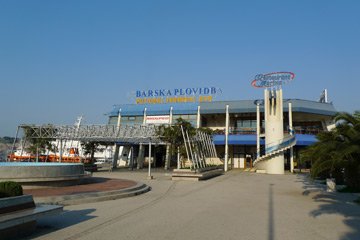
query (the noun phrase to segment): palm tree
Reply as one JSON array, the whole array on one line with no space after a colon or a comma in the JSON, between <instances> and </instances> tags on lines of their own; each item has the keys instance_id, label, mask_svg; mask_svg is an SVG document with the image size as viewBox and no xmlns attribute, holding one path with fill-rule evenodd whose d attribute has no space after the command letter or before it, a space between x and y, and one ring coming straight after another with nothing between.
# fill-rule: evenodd
<instances>
[{"instance_id":1,"label":"palm tree","mask_svg":"<svg viewBox=\"0 0 360 240\"><path fill-rule=\"evenodd\" d=\"M338 145L339 150L338 154L342 156L345 162L345 178L347 185L355 189L360 190L360 112L356 111L354 114L344 113L340 113L334 118L338 124L336 128L339 135L340 136L338 140L339 146Z\"/></svg>"},{"instance_id":2,"label":"palm tree","mask_svg":"<svg viewBox=\"0 0 360 240\"><path fill-rule=\"evenodd\" d=\"M317 137L318 142L307 148L301 153L302 160L311 162L311 177L335 177L338 183L342 177L337 174L339 170L343 168L344 164L343 158L338 154L338 150L337 133L334 131L320 133Z\"/></svg>"},{"instance_id":3,"label":"palm tree","mask_svg":"<svg viewBox=\"0 0 360 240\"><path fill-rule=\"evenodd\" d=\"M340 174L343 169L346 184L351 188L355 190L360 190L360 112L356 111L354 114L344 113L339 113L335 116L336 126L332 131L320 133L317 137L318 142L309 147L302 152L302 157L304 160L311 161L312 165L311 172L312 177L322 176L325 177L336 177L338 182L341 178Z\"/></svg>"}]
</instances>

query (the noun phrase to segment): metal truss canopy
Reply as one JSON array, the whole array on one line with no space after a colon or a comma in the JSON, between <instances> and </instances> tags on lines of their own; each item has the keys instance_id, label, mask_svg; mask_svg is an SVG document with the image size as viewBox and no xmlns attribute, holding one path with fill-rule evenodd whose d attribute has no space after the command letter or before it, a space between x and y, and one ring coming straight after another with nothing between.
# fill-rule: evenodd
<instances>
[{"instance_id":1,"label":"metal truss canopy","mask_svg":"<svg viewBox=\"0 0 360 240\"><path fill-rule=\"evenodd\" d=\"M152 125L144 125L122 126L118 127L114 125L82 125L78 126L72 125L28 125L24 124L19 126L24 132L26 138L46 138L64 140L74 140L96 142L118 142L135 144L142 143L163 143L158 135L156 126Z\"/></svg>"}]
</instances>

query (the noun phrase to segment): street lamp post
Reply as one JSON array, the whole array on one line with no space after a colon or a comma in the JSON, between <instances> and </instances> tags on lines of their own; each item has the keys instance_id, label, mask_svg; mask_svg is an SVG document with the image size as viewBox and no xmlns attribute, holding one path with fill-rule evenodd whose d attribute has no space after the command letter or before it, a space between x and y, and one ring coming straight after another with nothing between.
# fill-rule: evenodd
<instances>
[{"instance_id":1,"label":"street lamp post","mask_svg":"<svg viewBox=\"0 0 360 240\"><path fill-rule=\"evenodd\" d=\"M149 153L148 168L148 177L146 178L150 179L153 179L153 176L151 174L151 139L149 142Z\"/></svg>"}]
</instances>

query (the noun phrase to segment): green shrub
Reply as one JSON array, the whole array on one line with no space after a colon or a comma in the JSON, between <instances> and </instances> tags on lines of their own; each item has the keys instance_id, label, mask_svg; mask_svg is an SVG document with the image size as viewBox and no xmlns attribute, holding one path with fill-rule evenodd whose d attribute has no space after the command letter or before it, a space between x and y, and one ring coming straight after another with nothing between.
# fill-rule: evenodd
<instances>
[{"instance_id":1,"label":"green shrub","mask_svg":"<svg viewBox=\"0 0 360 240\"><path fill-rule=\"evenodd\" d=\"M338 190L338 192L345 193L359 193L360 191L359 189L350 187L349 186L345 186L344 188Z\"/></svg>"},{"instance_id":2,"label":"green shrub","mask_svg":"<svg viewBox=\"0 0 360 240\"><path fill-rule=\"evenodd\" d=\"M0 198L18 196L23 195L23 191L22 187L19 183L11 181L6 181L4 182L0 182Z\"/></svg>"}]
</instances>

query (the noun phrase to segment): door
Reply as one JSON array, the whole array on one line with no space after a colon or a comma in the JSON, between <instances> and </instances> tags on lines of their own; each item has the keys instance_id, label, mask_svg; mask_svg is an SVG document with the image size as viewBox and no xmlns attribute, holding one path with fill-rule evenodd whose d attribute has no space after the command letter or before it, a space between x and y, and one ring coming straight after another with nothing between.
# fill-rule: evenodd
<instances>
[{"instance_id":1,"label":"door","mask_svg":"<svg viewBox=\"0 0 360 240\"><path fill-rule=\"evenodd\" d=\"M245 159L246 163L246 168L252 168L253 167L252 162L252 160L251 155L246 155L246 161Z\"/></svg>"},{"instance_id":2,"label":"door","mask_svg":"<svg viewBox=\"0 0 360 240\"><path fill-rule=\"evenodd\" d=\"M241 168L241 169L245 168L245 159L244 154L237 154L235 153L233 158L234 160L234 168Z\"/></svg>"}]
</instances>

